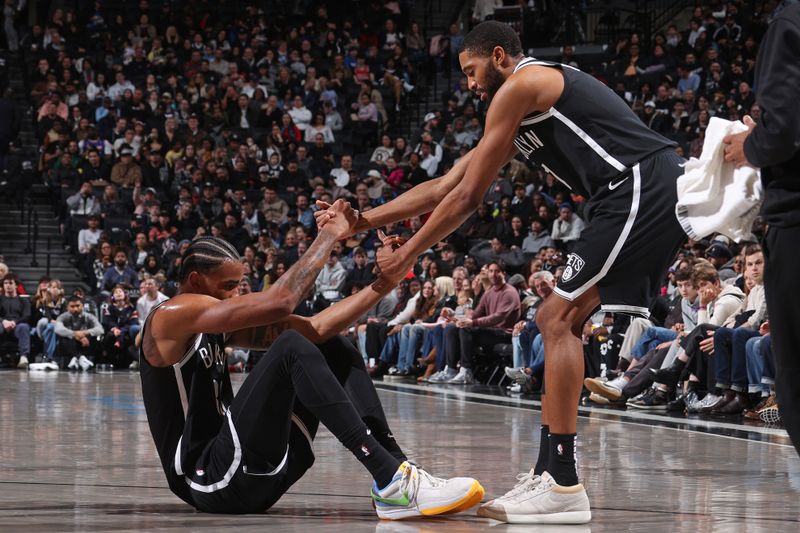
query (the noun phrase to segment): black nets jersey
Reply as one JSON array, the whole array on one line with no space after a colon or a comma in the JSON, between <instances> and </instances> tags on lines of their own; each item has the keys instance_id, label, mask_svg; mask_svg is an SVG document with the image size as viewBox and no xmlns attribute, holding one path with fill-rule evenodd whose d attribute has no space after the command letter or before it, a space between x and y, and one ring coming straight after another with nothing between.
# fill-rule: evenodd
<instances>
[{"instance_id":1,"label":"black nets jersey","mask_svg":"<svg viewBox=\"0 0 800 533\"><path fill-rule=\"evenodd\" d=\"M597 79L571 66L525 58L515 67L514 72L529 66L538 65L560 69L564 77L564 90L556 104L547 111L526 116L521 122L514 142L520 153L564 184L573 192L590 198L636 164L654 153L678 145L648 128L619 96Z\"/></svg>"},{"instance_id":2,"label":"black nets jersey","mask_svg":"<svg viewBox=\"0 0 800 533\"><path fill-rule=\"evenodd\" d=\"M233 399L233 393L224 350L224 336L220 334L198 334L180 361L170 367L158 368L149 366L142 347L140 358L140 369L144 402L150 429L171 490L180 498L191 504L191 490L197 483L192 479L203 474L192 470L210 441L218 435L223 425L231 422L228 409ZM201 489L228 482L221 480L203 480L204 485Z\"/></svg>"}]
</instances>

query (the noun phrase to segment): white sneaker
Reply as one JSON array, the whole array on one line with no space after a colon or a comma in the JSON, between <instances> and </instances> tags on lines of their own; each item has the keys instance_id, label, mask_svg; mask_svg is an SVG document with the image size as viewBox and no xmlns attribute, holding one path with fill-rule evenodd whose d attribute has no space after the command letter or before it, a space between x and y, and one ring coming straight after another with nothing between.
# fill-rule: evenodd
<instances>
[{"instance_id":1,"label":"white sneaker","mask_svg":"<svg viewBox=\"0 0 800 533\"><path fill-rule=\"evenodd\" d=\"M516 394L521 394L522 392L522 385L518 383L511 384L508 388L509 393Z\"/></svg>"},{"instance_id":2,"label":"white sneaker","mask_svg":"<svg viewBox=\"0 0 800 533\"><path fill-rule=\"evenodd\" d=\"M528 472L524 472L517 475L517 483L514 488L498 498L490 500L482 505L477 511L477 515L492 518L490 514L495 507L495 503L511 499L525 491L530 490L541 481L541 476L534 474L533 468Z\"/></svg>"},{"instance_id":3,"label":"white sneaker","mask_svg":"<svg viewBox=\"0 0 800 533\"><path fill-rule=\"evenodd\" d=\"M76 357L72 357L68 365L67 364L68 369L73 370L77 370L79 367L78 358Z\"/></svg>"},{"instance_id":4,"label":"white sneaker","mask_svg":"<svg viewBox=\"0 0 800 533\"><path fill-rule=\"evenodd\" d=\"M504 372L506 376L513 381L517 381L527 375L524 371L526 367L505 367Z\"/></svg>"},{"instance_id":5,"label":"white sneaker","mask_svg":"<svg viewBox=\"0 0 800 533\"><path fill-rule=\"evenodd\" d=\"M391 482L383 489L378 489L374 484L371 492L378 518L394 520L418 516L431 516L463 511L479 503L484 494L484 489L476 479L464 477L445 479L435 477L407 461L401 464Z\"/></svg>"},{"instance_id":6,"label":"white sneaker","mask_svg":"<svg viewBox=\"0 0 800 533\"><path fill-rule=\"evenodd\" d=\"M19 369L27 369L29 364L28 356L22 355L19 360L17 367Z\"/></svg>"},{"instance_id":7,"label":"white sneaker","mask_svg":"<svg viewBox=\"0 0 800 533\"><path fill-rule=\"evenodd\" d=\"M82 355L78 358L78 363L80 367L83 371L87 371L91 369L94 365L86 356Z\"/></svg>"},{"instance_id":8,"label":"white sneaker","mask_svg":"<svg viewBox=\"0 0 800 533\"><path fill-rule=\"evenodd\" d=\"M450 369L447 365L444 369L431 376L428 380L428 383L443 383L451 379L457 375L456 369Z\"/></svg>"},{"instance_id":9,"label":"white sneaker","mask_svg":"<svg viewBox=\"0 0 800 533\"><path fill-rule=\"evenodd\" d=\"M47 360L40 363L31 363L27 366L29 371L58 371L59 369L58 365L52 361Z\"/></svg>"},{"instance_id":10,"label":"white sneaker","mask_svg":"<svg viewBox=\"0 0 800 533\"><path fill-rule=\"evenodd\" d=\"M583 485L579 484L571 487L564 487L557 484L548 472L544 472L537 483L530 482L516 494L510 497L499 498L482 507L478 514L482 516L513 524L581 524L588 523L591 519L591 514L589 500Z\"/></svg>"},{"instance_id":11,"label":"white sneaker","mask_svg":"<svg viewBox=\"0 0 800 533\"><path fill-rule=\"evenodd\" d=\"M471 369L469 369L462 367L459 371L457 375L445 381L445 383L450 384L471 384L475 382Z\"/></svg>"},{"instance_id":12,"label":"white sneaker","mask_svg":"<svg viewBox=\"0 0 800 533\"><path fill-rule=\"evenodd\" d=\"M139 361L137 360L133 360L135 361L131 362L128 368L130 369L128 370L139 370Z\"/></svg>"},{"instance_id":13,"label":"white sneaker","mask_svg":"<svg viewBox=\"0 0 800 533\"><path fill-rule=\"evenodd\" d=\"M619 400L622 396L622 390L628 382L621 376L609 381L604 381L599 378L586 378L584 381L584 385L589 391L614 401Z\"/></svg>"}]
</instances>

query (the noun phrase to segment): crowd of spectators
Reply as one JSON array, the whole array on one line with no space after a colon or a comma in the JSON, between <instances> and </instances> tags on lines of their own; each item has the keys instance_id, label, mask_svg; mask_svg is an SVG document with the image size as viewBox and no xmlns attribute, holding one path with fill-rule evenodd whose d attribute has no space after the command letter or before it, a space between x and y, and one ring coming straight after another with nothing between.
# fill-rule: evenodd
<instances>
[{"instance_id":1,"label":"crowd of spectators","mask_svg":"<svg viewBox=\"0 0 800 533\"><path fill-rule=\"evenodd\" d=\"M367 10L315 8L302 17L281 6L246 5L235 13L201 3L188 8L144 0L132 5L97 3L80 12L56 8L28 35L31 92L41 150L39 169L59 206L64 238L92 290L80 303L95 302L97 324L78 319L68 321L82 332L63 353L78 364L103 358L121 366L146 313L137 307L174 295L182 251L195 236L209 234L229 239L243 256L247 274L240 292L265 290L304 254L315 233L315 200L348 199L361 213L391 200L411 186L443 174L480 139L486 108L461 79L442 94L442 101L409 136L389 136L423 65L453 68L462 39L458 24L433 42L423 36L404 1L369 2ZM376 376L388 373L436 382L463 383L491 379L489 359L509 356L508 372L521 392L538 389L543 375L543 349L533 321L538 304L549 296L584 225L585 198L572 194L543 169L515 160L495 178L478 210L447 240L424 254L408 279L351 330ZM678 142L680 154L698 156L710 116L737 119L747 114L760 120L752 86L754 60L770 12L744 9L739 1L696 8L687 27L668 26L647 48L638 32L620 38L603 61L582 65L573 47L564 47L560 61L588 70L613 88L650 127ZM677 258L654 310L681 308L675 277L701 291L711 269L746 293L759 283L757 276L743 277L739 246L720 236L719 241L689 242ZM315 291L297 312L313 313L364 287L377 275L372 259L381 242L373 232L363 232L339 243L317 280ZM618 360L644 361L649 350L633 352L597 348L629 327L624 317L598 315L589 322L584 336L589 378L613 377ZM385 228L388 234L411 235L425 222L417 217ZM709 395L732 397L726 391L740 392L728 376L719 376ZM719 333L720 343L737 347L749 335ZM36 327L48 348L54 339L46 324ZM648 327L665 325L666 312L655 314ZM233 354L245 369L249 354ZM682 335L677 318L666 328ZM60 311L79 310L73 298ZM94 326L104 330L93 346ZM64 337L64 328L52 326L56 336Z\"/></svg>"}]
</instances>

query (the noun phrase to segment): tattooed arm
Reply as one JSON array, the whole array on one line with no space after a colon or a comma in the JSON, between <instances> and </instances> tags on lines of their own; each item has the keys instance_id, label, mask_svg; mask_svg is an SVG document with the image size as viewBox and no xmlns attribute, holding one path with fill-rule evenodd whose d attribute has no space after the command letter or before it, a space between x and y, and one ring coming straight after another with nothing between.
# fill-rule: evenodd
<instances>
[{"instance_id":1,"label":"tattooed arm","mask_svg":"<svg viewBox=\"0 0 800 533\"><path fill-rule=\"evenodd\" d=\"M260 350L266 349L282 332L288 329L295 329L313 343L319 344L333 337L364 314L373 307L392 289L391 285L374 283L355 294L334 304L312 317L304 317L292 315L285 321L237 332L232 335L226 344L239 347Z\"/></svg>"},{"instance_id":2,"label":"tattooed arm","mask_svg":"<svg viewBox=\"0 0 800 533\"><path fill-rule=\"evenodd\" d=\"M227 340L229 345L259 350L267 348L285 329L295 329L312 342L318 344L323 342L336 335L346 327L362 316L392 290L396 284L380 276L373 284L353 295L332 305L321 312L310 318L293 315L289 316L287 320L241 331L237 331ZM393 238L381 234L381 238L386 249L390 248Z\"/></svg>"}]
</instances>

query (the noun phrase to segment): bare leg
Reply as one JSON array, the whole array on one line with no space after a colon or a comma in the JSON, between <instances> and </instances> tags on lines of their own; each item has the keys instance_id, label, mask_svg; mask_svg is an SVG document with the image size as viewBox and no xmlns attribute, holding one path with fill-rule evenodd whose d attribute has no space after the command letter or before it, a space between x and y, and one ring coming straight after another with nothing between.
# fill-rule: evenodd
<instances>
[{"instance_id":1,"label":"bare leg","mask_svg":"<svg viewBox=\"0 0 800 533\"><path fill-rule=\"evenodd\" d=\"M586 318L600 303L599 294L594 286L576 300L571 302L561 298L555 294L542 304L541 308L537 313L537 324L542 332L545 350L545 386L547 390L546 417L552 433L567 434L576 432L577 412L584 371L584 362L580 335L582 326Z\"/></svg>"},{"instance_id":2,"label":"bare leg","mask_svg":"<svg viewBox=\"0 0 800 533\"><path fill-rule=\"evenodd\" d=\"M573 486L578 484L575 459L577 412L584 374L584 361L580 336L585 319L599 304L599 292L593 287L574 301L570 302L556 295L549 297L537 313L537 324L542 333L545 352L545 386L547 390L547 398L542 410L547 412L543 417L549 427L547 464L546 468L558 485Z\"/></svg>"}]
</instances>

